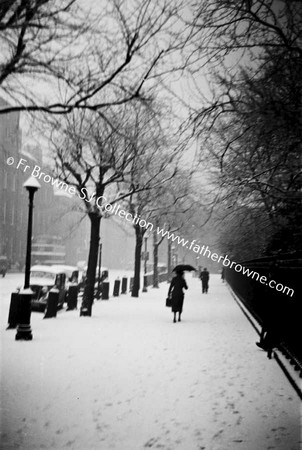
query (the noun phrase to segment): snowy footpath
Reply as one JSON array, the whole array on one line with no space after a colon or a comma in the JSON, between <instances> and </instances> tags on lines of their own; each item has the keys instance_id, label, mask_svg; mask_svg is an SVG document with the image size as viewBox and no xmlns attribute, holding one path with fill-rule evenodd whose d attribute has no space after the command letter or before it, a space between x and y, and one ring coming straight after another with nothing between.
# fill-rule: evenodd
<instances>
[{"instance_id":1,"label":"snowy footpath","mask_svg":"<svg viewBox=\"0 0 302 450\"><path fill-rule=\"evenodd\" d=\"M9 304L9 293L13 284L8 277L0 281L1 307L1 449L13 449L142 450L148 448L170 450L300 450L300 400L274 359L268 360L265 353L255 346L258 336L218 276L211 276L209 294L201 294L200 282L189 274L185 277L190 287L185 296L183 319L181 323L172 323L172 312L164 306L168 285L164 282L159 289L150 288L137 299L125 295L105 301L96 301L93 307L93 317L79 317L79 311L60 311L56 319L43 319L43 314L33 312L31 321L34 340L28 342L15 340L15 330L6 330Z\"/></svg>"}]
</instances>

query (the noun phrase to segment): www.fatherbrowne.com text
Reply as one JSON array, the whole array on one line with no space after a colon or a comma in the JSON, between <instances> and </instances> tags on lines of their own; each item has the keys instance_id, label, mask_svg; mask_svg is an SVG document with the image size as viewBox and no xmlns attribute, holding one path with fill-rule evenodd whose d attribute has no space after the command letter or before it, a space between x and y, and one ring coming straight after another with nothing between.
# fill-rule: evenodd
<instances>
[{"instance_id":1,"label":"www.fatherbrowne.com text","mask_svg":"<svg viewBox=\"0 0 302 450\"><path fill-rule=\"evenodd\" d=\"M156 232L160 235L166 237L173 242L177 242L177 243L199 255L206 257L217 263L222 263L223 266L231 268L237 272L240 272L244 275L250 278L254 279L258 281L262 284L292 297L295 294L293 289L283 285L282 283L278 283L274 280L269 280L265 275L261 275L257 272L245 267L238 263L229 259L227 255L219 255L216 253L211 251L207 245L201 245L197 244L195 240L190 241L180 237L169 232L169 231L157 228Z\"/></svg>"},{"instance_id":2,"label":"www.fatherbrowne.com text","mask_svg":"<svg viewBox=\"0 0 302 450\"><path fill-rule=\"evenodd\" d=\"M121 209L120 205L114 204L116 205L109 205L109 208L104 208L109 212L122 218L124 218L128 221L154 232L163 237L165 237L169 240L187 249L192 251L197 254L208 258L215 262L220 263L225 267L233 268L238 274L239 272L248 277L254 279L262 284L292 297L294 294L294 290L280 283L278 283L274 280L270 280L265 276L245 267L238 263L229 259L227 255L219 255L216 253L211 251L207 245L200 245L194 240L189 241L167 230L157 227L155 231L152 222L148 222L136 215L132 217L132 214Z\"/></svg>"}]
</instances>

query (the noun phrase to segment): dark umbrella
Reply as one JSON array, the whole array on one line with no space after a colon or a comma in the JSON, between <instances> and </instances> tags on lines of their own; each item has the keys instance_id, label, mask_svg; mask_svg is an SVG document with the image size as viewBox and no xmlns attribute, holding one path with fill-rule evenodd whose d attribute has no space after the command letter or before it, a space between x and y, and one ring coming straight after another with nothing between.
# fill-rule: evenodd
<instances>
[{"instance_id":1,"label":"dark umbrella","mask_svg":"<svg viewBox=\"0 0 302 450\"><path fill-rule=\"evenodd\" d=\"M189 271L195 271L198 270L193 267L193 266L186 264L182 264L178 265L172 270L176 272Z\"/></svg>"}]
</instances>

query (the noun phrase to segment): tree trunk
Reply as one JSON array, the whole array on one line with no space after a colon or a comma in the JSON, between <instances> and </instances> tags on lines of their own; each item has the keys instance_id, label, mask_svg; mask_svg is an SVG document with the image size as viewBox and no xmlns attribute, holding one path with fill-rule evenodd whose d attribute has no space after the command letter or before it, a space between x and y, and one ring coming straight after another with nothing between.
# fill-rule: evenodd
<instances>
[{"instance_id":1,"label":"tree trunk","mask_svg":"<svg viewBox=\"0 0 302 450\"><path fill-rule=\"evenodd\" d=\"M83 299L80 311L80 316L92 316L92 306L94 298L94 290L96 274L97 263L98 259L99 241L99 237L101 217L96 214L89 214L89 218L91 222L90 240L90 244L88 261L87 276L85 285L84 290Z\"/></svg>"},{"instance_id":2,"label":"tree trunk","mask_svg":"<svg viewBox=\"0 0 302 450\"><path fill-rule=\"evenodd\" d=\"M159 287L158 266L158 249L159 245L157 241L157 236L155 232L153 235L153 286L154 288L158 288Z\"/></svg>"},{"instance_id":3,"label":"tree trunk","mask_svg":"<svg viewBox=\"0 0 302 450\"><path fill-rule=\"evenodd\" d=\"M136 225L135 228L136 239L135 254L134 278L132 292L132 297L139 297L140 281L141 258L142 245L143 243L143 237L144 233L142 229L139 225Z\"/></svg>"}]
</instances>

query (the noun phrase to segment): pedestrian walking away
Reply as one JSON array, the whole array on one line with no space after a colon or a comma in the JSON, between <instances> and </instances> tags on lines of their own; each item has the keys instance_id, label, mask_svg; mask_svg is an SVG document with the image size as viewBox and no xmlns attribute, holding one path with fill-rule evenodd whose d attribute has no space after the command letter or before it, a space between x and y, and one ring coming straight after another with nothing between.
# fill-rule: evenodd
<instances>
[{"instance_id":1,"label":"pedestrian walking away","mask_svg":"<svg viewBox=\"0 0 302 450\"><path fill-rule=\"evenodd\" d=\"M178 312L178 319L179 323L181 320L181 316L183 308L184 296L183 288L184 289L188 289L187 283L186 282L184 278L184 272L182 271L176 271L176 275L172 280L169 288L168 295L169 296L171 296L172 300L172 312L174 313L174 317L173 322L176 323L176 316Z\"/></svg>"},{"instance_id":2,"label":"pedestrian walking away","mask_svg":"<svg viewBox=\"0 0 302 450\"><path fill-rule=\"evenodd\" d=\"M209 273L207 269L208 268L204 268L200 275L200 278L202 282L202 293L208 293L209 283L210 274Z\"/></svg>"}]
</instances>

